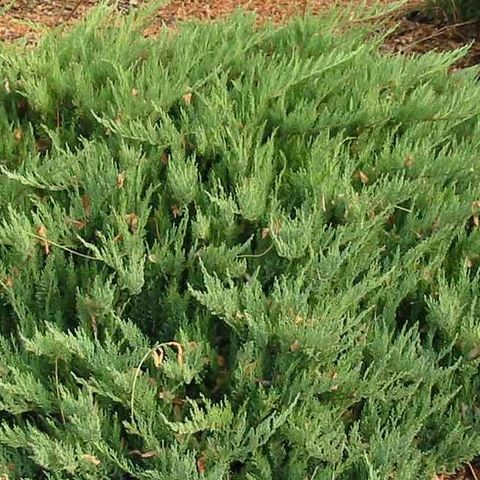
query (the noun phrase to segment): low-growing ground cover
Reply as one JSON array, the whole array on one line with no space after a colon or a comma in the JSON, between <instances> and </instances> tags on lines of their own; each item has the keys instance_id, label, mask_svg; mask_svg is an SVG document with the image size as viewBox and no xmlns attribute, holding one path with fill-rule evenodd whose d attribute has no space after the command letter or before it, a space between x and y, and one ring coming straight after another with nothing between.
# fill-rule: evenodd
<instances>
[{"instance_id":1,"label":"low-growing ground cover","mask_svg":"<svg viewBox=\"0 0 480 480\"><path fill-rule=\"evenodd\" d=\"M480 253L480 192L478 173L480 91L475 70L447 73L461 53L431 54L411 59L380 54L367 29L346 30L333 18L297 18L282 26L256 25L253 17L241 15L213 24L188 23L155 39L144 39L132 18L116 22L104 6L62 38L51 34L30 52L2 45L0 224L0 465L6 478L103 479L426 479L454 469L479 454L478 411L480 336L476 304Z\"/></svg>"}]
</instances>

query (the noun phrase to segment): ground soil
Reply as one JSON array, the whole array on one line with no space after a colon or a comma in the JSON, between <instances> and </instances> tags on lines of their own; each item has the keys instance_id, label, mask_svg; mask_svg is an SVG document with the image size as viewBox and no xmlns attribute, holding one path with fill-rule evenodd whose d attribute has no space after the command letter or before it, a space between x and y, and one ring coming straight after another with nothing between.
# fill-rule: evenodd
<instances>
[{"instance_id":1,"label":"ground soil","mask_svg":"<svg viewBox=\"0 0 480 480\"><path fill-rule=\"evenodd\" d=\"M407 0L406 5L389 16L385 24L389 27L396 27L394 32L387 38L384 47L387 51L408 54L420 53L434 49L440 51L455 49L469 43L473 43L469 54L457 64L459 68L480 63L480 41L474 41L480 38L480 21L453 24L441 19L433 20L422 13L422 0ZM333 4L346 5L357 5L379 3L387 5L392 4L392 0L310 0L172 0L169 4L158 11L155 20L146 33L154 34L163 26L174 26L177 22L194 17L201 19L213 19L230 14L238 7L257 12L260 17L281 21L296 13L302 13L308 10L320 12L332 7ZM60 25L69 24L83 17L90 8L96 4L97 0L0 0L0 39L9 41L21 38L33 43L39 38L45 30Z\"/></svg>"},{"instance_id":2,"label":"ground soil","mask_svg":"<svg viewBox=\"0 0 480 480\"><path fill-rule=\"evenodd\" d=\"M392 32L386 39L382 48L388 53L417 54L433 50L440 51L447 51L471 44L470 53L458 63L455 68L461 68L480 64L480 20L467 22L453 23L441 18L434 19L425 14L422 0L408 0L404 6L382 19L383 28L393 28ZM280 22L295 14L301 14L309 10L319 13L335 5L357 5L378 3L391 4L393 0L305 0L173 0L166 6L158 10L154 22L145 33L152 36L161 28L174 26L177 22L193 18L209 20L228 15L238 8L254 11L262 18ZM96 4L97 0L0 0L0 40L7 41L23 39L32 44L36 42L46 30L62 25L68 25L84 17L88 10ZM452 476L438 475L433 479L425 480L480 480L480 463L468 464L463 470Z\"/></svg>"},{"instance_id":3,"label":"ground soil","mask_svg":"<svg viewBox=\"0 0 480 480\"><path fill-rule=\"evenodd\" d=\"M441 19L434 20L423 14L422 0L407 0L406 5L389 16L384 25L395 28L394 32L387 38L384 47L385 51L412 54L433 50L443 51L457 48L467 44L473 43L469 54L457 64L459 68L480 63L480 21L453 24ZM297 13L303 13L307 10L318 12L331 8L333 4L346 5L357 5L379 3L392 5L392 0L295 0L172 0L169 4L158 11L155 20L146 33L155 34L161 27L174 26L177 22L191 18L212 19L231 14L237 7L255 11L260 17L281 21ZM0 39L9 41L22 38L33 44L45 30L53 27L72 23L83 17L90 8L96 4L97 0L0 0Z\"/></svg>"}]
</instances>

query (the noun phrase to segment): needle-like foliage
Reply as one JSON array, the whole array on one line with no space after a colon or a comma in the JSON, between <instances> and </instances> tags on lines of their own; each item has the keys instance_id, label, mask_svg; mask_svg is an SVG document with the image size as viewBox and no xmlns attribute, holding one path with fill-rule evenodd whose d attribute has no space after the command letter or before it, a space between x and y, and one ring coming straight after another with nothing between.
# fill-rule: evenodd
<instances>
[{"instance_id":1,"label":"needle-like foliage","mask_svg":"<svg viewBox=\"0 0 480 480\"><path fill-rule=\"evenodd\" d=\"M280 26L256 24L254 17L241 15L212 24L189 23L146 39L132 18L112 21L111 11L103 6L69 32L48 36L34 49L1 46L0 148L0 474L12 479L160 479L371 480L432 478L435 473L450 471L480 453L479 394L480 321L478 307L480 251L480 90L473 69L449 74L449 68L464 52L426 55L409 59L379 54L376 41L365 29L346 30L337 20L307 16Z\"/></svg>"}]
</instances>

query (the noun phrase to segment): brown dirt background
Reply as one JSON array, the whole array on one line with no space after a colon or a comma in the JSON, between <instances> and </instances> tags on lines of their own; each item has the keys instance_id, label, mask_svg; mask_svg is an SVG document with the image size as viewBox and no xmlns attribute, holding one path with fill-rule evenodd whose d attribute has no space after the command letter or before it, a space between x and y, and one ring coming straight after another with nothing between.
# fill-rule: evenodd
<instances>
[{"instance_id":1,"label":"brown dirt background","mask_svg":"<svg viewBox=\"0 0 480 480\"><path fill-rule=\"evenodd\" d=\"M422 15L423 0L408 0L406 5L388 17L382 24L386 27L396 26L395 32L387 38L384 47L385 51L409 54L420 53L434 49L440 51L455 49L469 43L474 42L469 55L458 63L458 68L480 63L480 22L457 23L453 25L441 20L433 21ZM209 20L229 15L238 8L256 12L261 19L270 19L280 22L295 14L303 13L310 10L317 14L335 6L392 5L392 0L172 0L169 4L159 9L151 26L146 33L155 34L161 27L174 26L176 22L193 18ZM98 0L0 0L0 40L10 41L22 38L33 44L40 37L44 31L56 26L70 24L84 17L88 10L96 4ZM149 0L135 0L140 4Z\"/></svg>"}]
</instances>

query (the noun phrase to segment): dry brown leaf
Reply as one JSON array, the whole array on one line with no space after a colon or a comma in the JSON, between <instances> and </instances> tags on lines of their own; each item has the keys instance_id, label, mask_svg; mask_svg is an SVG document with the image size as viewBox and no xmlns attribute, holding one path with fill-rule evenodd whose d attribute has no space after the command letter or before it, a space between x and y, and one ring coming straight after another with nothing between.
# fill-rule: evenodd
<instances>
[{"instance_id":1,"label":"dry brown leaf","mask_svg":"<svg viewBox=\"0 0 480 480\"><path fill-rule=\"evenodd\" d=\"M126 219L127 223L129 226L131 233L135 234L138 230L138 216L134 213L133 212L126 215Z\"/></svg>"},{"instance_id":2,"label":"dry brown leaf","mask_svg":"<svg viewBox=\"0 0 480 480\"><path fill-rule=\"evenodd\" d=\"M142 451L137 450L133 450L130 452L133 456L134 455L138 456L144 459L152 458L158 456L158 452L154 451L140 452Z\"/></svg>"},{"instance_id":3,"label":"dry brown leaf","mask_svg":"<svg viewBox=\"0 0 480 480\"><path fill-rule=\"evenodd\" d=\"M97 458L94 456L88 454L84 454L82 457L85 461L93 465L97 466L101 464L101 461Z\"/></svg>"},{"instance_id":4,"label":"dry brown leaf","mask_svg":"<svg viewBox=\"0 0 480 480\"><path fill-rule=\"evenodd\" d=\"M157 263L158 261L158 256L154 254L149 254L147 258L148 258L149 262L153 263Z\"/></svg>"},{"instance_id":5,"label":"dry brown leaf","mask_svg":"<svg viewBox=\"0 0 480 480\"><path fill-rule=\"evenodd\" d=\"M167 165L169 161L169 155L167 153L163 153L160 159L162 164Z\"/></svg>"},{"instance_id":6,"label":"dry brown leaf","mask_svg":"<svg viewBox=\"0 0 480 480\"><path fill-rule=\"evenodd\" d=\"M97 337L98 333L98 329L96 316L95 315L91 315L90 319L92 330L94 333L95 337Z\"/></svg>"},{"instance_id":7,"label":"dry brown leaf","mask_svg":"<svg viewBox=\"0 0 480 480\"><path fill-rule=\"evenodd\" d=\"M290 346L289 348L291 352L295 352L300 350L301 349L301 345L299 341L297 340L295 340Z\"/></svg>"},{"instance_id":8,"label":"dry brown leaf","mask_svg":"<svg viewBox=\"0 0 480 480\"><path fill-rule=\"evenodd\" d=\"M174 218L176 218L182 215L182 210L177 205L173 205L171 208Z\"/></svg>"},{"instance_id":9,"label":"dry brown leaf","mask_svg":"<svg viewBox=\"0 0 480 480\"><path fill-rule=\"evenodd\" d=\"M40 237L42 238L41 242L43 246L45 254L49 256L50 250L50 245L47 239L47 230L45 226L44 225L40 225L36 230L36 234Z\"/></svg>"},{"instance_id":10,"label":"dry brown leaf","mask_svg":"<svg viewBox=\"0 0 480 480\"><path fill-rule=\"evenodd\" d=\"M23 136L23 133L21 129L20 128L16 128L14 131L13 135L15 140L18 142L22 140Z\"/></svg>"},{"instance_id":11,"label":"dry brown leaf","mask_svg":"<svg viewBox=\"0 0 480 480\"><path fill-rule=\"evenodd\" d=\"M182 345L180 343L173 341L172 342L168 342L164 344L167 346L175 347L177 350L177 361L180 366L184 365L183 364L183 361L184 353Z\"/></svg>"},{"instance_id":12,"label":"dry brown leaf","mask_svg":"<svg viewBox=\"0 0 480 480\"><path fill-rule=\"evenodd\" d=\"M197 460L197 469L199 473L205 473L206 471L206 463L204 457L199 457Z\"/></svg>"},{"instance_id":13,"label":"dry brown leaf","mask_svg":"<svg viewBox=\"0 0 480 480\"><path fill-rule=\"evenodd\" d=\"M369 178L367 174L364 172L360 170L358 173L358 176L361 182L365 185L369 182Z\"/></svg>"},{"instance_id":14,"label":"dry brown leaf","mask_svg":"<svg viewBox=\"0 0 480 480\"><path fill-rule=\"evenodd\" d=\"M225 357L226 356L220 355L218 355L217 358L217 364L219 367L220 368L225 368L227 364Z\"/></svg>"},{"instance_id":15,"label":"dry brown leaf","mask_svg":"<svg viewBox=\"0 0 480 480\"><path fill-rule=\"evenodd\" d=\"M164 357L164 352L162 348L160 346L159 348L153 351L152 352L152 356L154 363L155 367L158 368L162 365Z\"/></svg>"},{"instance_id":16,"label":"dry brown leaf","mask_svg":"<svg viewBox=\"0 0 480 480\"><path fill-rule=\"evenodd\" d=\"M473 216L472 215L472 220L475 227L479 227L480 223L480 219L478 213L478 212L480 208L480 203L479 201L475 201L473 202L472 203L471 208Z\"/></svg>"},{"instance_id":17,"label":"dry brown leaf","mask_svg":"<svg viewBox=\"0 0 480 480\"><path fill-rule=\"evenodd\" d=\"M162 390L158 395L160 399L170 402L172 402L173 401L175 397L174 396L172 393L166 390Z\"/></svg>"},{"instance_id":18,"label":"dry brown leaf","mask_svg":"<svg viewBox=\"0 0 480 480\"><path fill-rule=\"evenodd\" d=\"M91 203L90 199L87 195L83 195L81 198L83 208L85 213L87 217L90 216L91 212Z\"/></svg>"},{"instance_id":19,"label":"dry brown leaf","mask_svg":"<svg viewBox=\"0 0 480 480\"><path fill-rule=\"evenodd\" d=\"M143 452L140 457L145 459L154 457L158 455L158 453L154 451L146 451L148 452Z\"/></svg>"},{"instance_id":20,"label":"dry brown leaf","mask_svg":"<svg viewBox=\"0 0 480 480\"><path fill-rule=\"evenodd\" d=\"M476 346L468 353L466 357L468 361L469 360L472 361L480 357L480 347L478 346Z\"/></svg>"},{"instance_id":21,"label":"dry brown leaf","mask_svg":"<svg viewBox=\"0 0 480 480\"><path fill-rule=\"evenodd\" d=\"M124 187L125 180L126 176L125 172L122 172L117 175L117 179L116 184L117 182L117 187L121 189L122 188Z\"/></svg>"},{"instance_id":22,"label":"dry brown leaf","mask_svg":"<svg viewBox=\"0 0 480 480\"><path fill-rule=\"evenodd\" d=\"M264 239L270 236L270 229L268 228L263 228L261 231L261 238Z\"/></svg>"},{"instance_id":23,"label":"dry brown leaf","mask_svg":"<svg viewBox=\"0 0 480 480\"><path fill-rule=\"evenodd\" d=\"M410 155L409 155L405 158L404 165L405 168L409 168L413 166L414 161L412 156Z\"/></svg>"},{"instance_id":24,"label":"dry brown leaf","mask_svg":"<svg viewBox=\"0 0 480 480\"><path fill-rule=\"evenodd\" d=\"M305 324L305 319L302 315L298 314L297 314L294 319L294 322L296 325Z\"/></svg>"},{"instance_id":25,"label":"dry brown leaf","mask_svg":"<svg viewBox=\"0 0 480 480\"><path fill-rule=\"evenodd\" d=\"M87 222L84 220L70 220L70 223L72 223L76 230L81 230L86 227Z\"/></svg>"}]
</instances>

